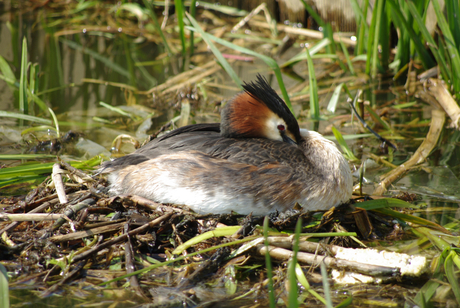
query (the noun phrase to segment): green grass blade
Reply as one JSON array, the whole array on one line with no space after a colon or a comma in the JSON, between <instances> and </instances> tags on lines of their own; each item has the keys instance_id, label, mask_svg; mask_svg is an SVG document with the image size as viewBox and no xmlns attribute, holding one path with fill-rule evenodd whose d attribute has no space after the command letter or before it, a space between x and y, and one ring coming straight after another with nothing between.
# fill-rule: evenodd
<instances>
[{"instance_id":1,"label":"green grass blade","mask_svg":"<svg viewBox=\"0 0 460 308\"><path fill-rule=\"evenodd\" d=\"M299 306L297 300L298 294L297 279L296 274L297 254L299 250L299 241L300 235L302 228L302 219L303 218L299 217L296 225L294 239L293 246L292 250L293 254L288 266L288 274L289 288L290 286L288 297L288 308L295 308Z\"/></svg>"},{"instance_id":2,"label":"green grass blade","mask_svg":"<svg viewBox=\"0 0 460 308\"><path fill-rule=\"evenodd\" d=\"M211 50L218 61L237 86L239 86L242 90L242 82L236 73L225 58L224 58L222 54L212 42L211 39L216 38L204 32L204 30L200 27L198 23L190 14L186 13L188 18L193 26L191 30L199 33L203 39L208 45Z\"/></svg>"},{"instance_id":3,"label":"green grass blade","mask_svg":"<svg viewBox=\"0 0 460 308\"><path fill-rule=\"evenodd\" d=\"M149 0L143 0L143 2L145 6L148 10L147 12L153 22L155 28L162 40L164 46L168 55L172 57L173 53L163 32L157 18L152 5Z\"/></svg>"},{"instance_id":4,"label":"green grass blade","mask_svg":"<svg viewBox=\"0 0 460 308\"><path fill-rule=\"evenodd\" d=\"M401 208L412 208L415 206L414 205L402 200L393 198L381 198L383 199L369 200L359 203L358 207L365 208L363 209L370 210L384 208L390 208L394 207Z\"/></svg>"},{"instance_id":5,"label":"green grass blade","mask_svg":"<svg viewBox=\"0 0 460 308\"><path fill-rule=\"evenodd\" d=\"M29 89L28 90L28 94L32 100L36 103L41 110L47 113L49 112L48 106L47 106L45 102L41 99L34 93Z\"/></svg>"},{"instance_id":6,"label":"green grass blade","mask_svg":"<svg viewBox=\"0 0 460 308\"><path fill-rule=\"evenodd\" d=\"M296 277L299 282L305 289L307 291L317 299L325 305L327 304L325 299L314 290L312 289L305 276L302 269L298 263L295 265L296 269Z\"/></svg>"},{"instance_id":7,"label":"green grass blade","mask_svg":"<svg viewBox=\"0 0 460 308\"><path fill-rule=\"evenodd\" d=\"M192 30L190 33L190 39L189 54L190 58L193 54L194 52L194 33ZM190 14L194 19L196 15L196 0L191 0L190 9Z\"/></svg>"},{"instance_id":8,"label":"green grass blade","mask_svg":"<svg viewBox=\"0 0 460 308\"><path fill-rule=\"evenodd\" d=\"M51 108L48 108L49 111L53 119L53 120L56 130L57 135L58 139L60 137L60 133L59 124L56 116L54 112Z\"/></svg>"},{"instance_id":9,"label":"green grass blade","mask_svg":"<svg viewBox=\"0 0 460 308\"><path fill-rule=\"evenodd\" d=\"M0 154L0 160L33 160L51 158L55 158L56 156L57 155L45 154Z\"/></svg>"},{"instance_id":10,"label":"green grass blade","mask_svg":"<svg viewBox=\"0 0 460 308\"><path fill-rule=\"evenodd\" d=\"M100 61L101 62L114 71L124 76L129 79L130 78L130 74L128 70L107 58L103 56L97 52L87 48L85 48L81 45L73 41L61 38L60 41L72 48L90 56L96 60Z\"/></svg>"},{"instance_id":11,"label":"green grass blade","mask_svg":"<svg viewBox=\"0 0 460 308\"><path fill-rule=\"evenodd\" d=\"M184 13L184 6L182 0L174 0L176 12L177 22L178 20L179 31L182 49L181 50L182 55L185 59L186 55L186 45L185 34Z\"/></svg>"},{"instance_id":12,"label":"green grass blade","mask_svg":"<svg viewBox=\"0 0 460 308\"><path fill-rule=\"evenodd\" d=\"M315 10L314 10L307 4L305 0L301 0L301 1L305 8L308 12L308 13L315 21L319 26L324 28L325 27L325 23Z\"/></svg>"},{"instance_id":13,"label":"green grass blade","mask_svg":"<svg viewBox=\"0 0 460 308\"><path fill-rule=\"evenodd\" d=\"M411 39L418 54L424 68L424 69L428 69L434 66L435 64L432 58L426 49L421 40L419 36L415 32L413 28L409 22L405 18L400 6L393 0L386 0L391 9L392 15L394 22L398 27L401 31L403 41ZM401 57L401 62L400 67L404 66L409 60L410 56L409 44L408 42L401 45L402 52L408 52L407 56L398 55L398 57ZM399 41L398 44L399 47Z\"/></svg>"},{"instance_id":14,"label":"green grass blade","mask_svg":"<svg viewBox=\"0 0 460 308\"><path fill-rule=\"evenodd\" d=\"M15 89L17 85L16 86L17 83L16 78L11 68L6 60L0 55L0 71L2 72L4 79L12 89Z\"/></svg>"},{"instance_id":15,"label":"green grass blade","mask_svg":"<svg viewBox=\"0 0 460 308\"><path fill-rule=\"evenodd\" d=\"M325 262L321 262L320 269L321 267L321 273L323 286L324 294L326 301L326 307L329 308L333 308L332 300L331 295L330 288L328 280L328 276L326 267L324 263Z\"/></svg>"},{"instance_id":16,"label":"green grass blade","mask_svg":"<svg viewBox=\"0 0 460 308\"><path fill-rule=\"evenodd\" d=\"M328 111L334 114L337 106L341 91L343 87L344 83L341 83L335 88L328 105L327 108Z\"/></svg>"},{"instance_id":17,"label":"green grass blade","mask_svg":"<svg viewBox=\"0 0 460 308\"><path fill-rule=\"evenodd\" d=\"M28 114L27 90L27 69L28 65L27 58L27 42L25 37L24 36L22 45L21 64L20 76L19 95L19 109L22 114ZM22 122L21 125L22 127Z\"/></svg>"},{"instance_id":18,"label":"green grass blade","mask_svg":"<svg viewBox=\"0 0 460 308\"><path fill-rule=\"evenodd\" d=\"M42 124L51 125L52 123L52 121L48 119L45 119L37 117L24 114L17 113L5 111L1 111L0 109L0 117L17 118L15 119L24 120L40 123Z\"/></svg>"},{"instance_id":19,"label":"green grass blade","mask_svg":"<svg viewBox=\"0 0 460 308\"><path fill-rule=\"evenodd\" d=\"M452 70L452 78L450 82L454 87L455 92L458 93L460 92L460 54L452 33L450 30L449 25L444 16L443 12L440 7L438 0L433 0L432 2L437 17L438 23L444 37L444 41L446 46L447 52L451 61L452 65L451 72Z\"/></svg>"},{"instance_id":20,"label":"green grass blade","mask_svg":"<svg viewBox=\"0 0 460 308\"><path fill-rule=\"evenodd\" d=\"M357 37L357 45L355 51L355 55L363 55L364 53L365 46L367 45L366 39L368 38L368 35L365 35L370 33L370 30L367 24L367 13L369 5L369 0L364 0L364 7L362 11L363 13L363 17L360 22L359 27L359 29Z\"/></svg>"},{"instance_id":21,"label":"green grass blade","mask_svg":"<svg viewBox=\"0 0 460 308\"><path fill-rule=\"evenodd\" d=\"M1 264L0 265L0 307L8 308L9 307L9 291L8 276L6 268Z\"/></svg>"},{"instance_id":22,"label":"green grass blade","mask_svg":"<svg viewBox=\"0 0 460 308\"><path fill-rule=\"evenodd\" d=\"M284 67L291 66L301 61L309 59L304 50L301 51L301 52L290 59L281 65L281 67ZM331 40L327 39L329 38L324 38L318 42L308 50L310 50L310 55L313 56L325 47L331 44Z\"/></svg>"},{"instance_id":23,"label":"green grass blade","mask_svg":"<svg viewBox=\"0 0 460 308\"><path fill-rule=\"evenodd\" d=\"M314 68L310 53L308 49L309 48L306 48L305 53L307 57L307 62L309 75L309 79L310 101L310 116L312 119L319 120L320 118L319 101L317 89L317 82Z\"/></svg>"},{"instance_id":24,"label":"green grass blade","mask_svg":"<svg viewBox=\"0 0 460 308\"><path fill-rule=\"evenodd\" d=\"M263 228L264 244L266 248L267 252L265 254L265 261L268 281L268 285L269 301L270 308L274 308L276 307L276 303L274 287L273 282L273 271L270 254L269 253L269 247L268 236L269 226L268 224L269 220L268 216L265 216L263 224Z\"/></svg>"},{"instance_id":25,"label":"green grass blade","mask_svg":"<svg viewBox=\"0 0 460 308\"><path fill-rule=\"evenodd\" d=\"M346 60L347 64L349 70L352 75L356 75L356 73L353 66L349 53L347 48L343 42L342 39L339 40L341 48Z\"/></svg>"},{"instance_id":26,"label":"green grass blade","mask_svg":"<svg viewBox=\"0 0 460 308\"><path fill-rule=\"evenodd\" d=\"M399 212L391 209L385 208L381 208L374 211L399 219L406 222L409 222L424 226L427 226L434 229L438 230L442 232L448 232L447 230L438 224L423 218L408 214L402 213Z\"/></svg>"},{"instance_id":27,"label":"green grass blade","mask_svg":"<svg viewBox=\"0 0 460 308\"><path fill-rule=\"evenodd\" d=\"M34 162L30 163L26 163L19 166L0 169L0 187L7 185L5 181L24 182L37 179L33 177L38 177L50 174L52 171L53 166L55 162L45 163L41 163ZM102 162L101 157L97 156L85 161L73 161L69 162L72 166L78 169L82 169L86 170L98 165ZM51 157L57 157L52 155Z\"/></svg>"},{"instance_id":28,"label":"green grass blade","mask_svg":"<svg viewBox=\"0 0 460 308\"><path fill-rule=\"evenodd\" d=\"M178 246L173 252L173 254L178 255L182 253L185 250L192 246L202 242L208 239L215 237L231 236L232 235L240 229L242 227L237 225L238 226L228 226L214 229L214 230L206 232L195 237Z\"/></svg>"},{"instance_id":29,"label":"green grass blade","mask_svg":"<svg viewBox=\"0 0 460 308\"><path fill-rule=\"evenodd\" d=\"M460 303L460 287L457 275L458 269L458 267L456 271L455 269L453 260L454 256L458 257L456 252L452 250L450 250L450 251L444 262L445 271L446 275L451 287L452 291L453 292L458 303Z\"/></svg>"},{"instance_id":30,"label":"green grass blade","mask_svg":"<svg viewBox=\"0 0 460 308\"><path fill-rule=\"evenodd\" d=\"M372 39L372 45L369 46L372 48L368 48L368 53L371 49L371 53L370 62L370 70L369 72L372 78L375 78L377 75L377 70L379 63L379 53L378 49L380 40L382 21L382 17L384 13L385 15L384 8L385 0L378 0L377 3L377 7L373 12L373 17L372 23L374 23L374 17L375 19L375 23L372 28L373 28ZM368 68L366 64L366 73ZM371 36L371 33L368 35Z\"/></svg>"},{"instance_id":31,"label":"green grass blade","mask_svg":"<svg viewBox=\"0 0 460 308\"><path fill-rule=\"evenodd\" d=\"M384 6L382 12L379 32L379 36L380 64L385 72L388 68L389 61L390 57L390 51L391 47L390 42L390 24L389 20L391 19L391 12L388 8L388 6Z\"/></svg>"},{"instance_id":32,"label":"green grass blade","mask_svg":"<svg viewBox=\"0 0 460 308\"><path fill-rule=\"evenodd\" d=\"M332 127L332 131L337 141L341 147L345 157L349 160L354 161L359 161L359 159L355 156L350 148L349 148L342 135L335 127Z\"/></svg>"},{"instance_id":33,"label":"green grass blade","mask_svg":"<svg viewBox=\"0 0 460 308\"><path fill-rule=\"evenodd\" d=\"M414 19L420 30L423 37L427 43L440 68L443 78L446 82L450 82L452 77L450 72L447 68L447 64L446 60L442 54L438 51L437 45L426 27L423 20L418 11L415 5L412 1L408 1L407 3L409 11Z\"/></svg>"},{"instance_id":34,"label":"green grass blade","mask_svg":"<svg viewBox=\"0 0 460 308\"><path fill-rule=\"evenodd\" d=\"M383 127L387 130L391 132L392 132L392 130L388 123L387 123L381 119L381 118L369 105L365 105L366 112L367 111L368 111L372 118L376 121Z\"/></svg>"},{"instance_id":35,"label":"green grass blade","mask_svg":"<svg viewBox=\"0 0 460 308\"><path fill-rule=\"evenodd\" d=\"M458 47L456 48L460 48L460 19L458 18L460 11L460 3L457 1L446 1L445 4L445 9L449 25L449 28L454 37L454 41Z\"/></svg>"},{"instance_id":36,"label":"green grass blade","mask_svg":"<svg viewBox=\"0 0 460 308\"><path fill-rule=\"evenodd\" d=\"M37 63L30 65L29 87L29 91L32 93L37 93L38 91L39 70L38 69L39 65Z\"/></svg>"}]
</instances>

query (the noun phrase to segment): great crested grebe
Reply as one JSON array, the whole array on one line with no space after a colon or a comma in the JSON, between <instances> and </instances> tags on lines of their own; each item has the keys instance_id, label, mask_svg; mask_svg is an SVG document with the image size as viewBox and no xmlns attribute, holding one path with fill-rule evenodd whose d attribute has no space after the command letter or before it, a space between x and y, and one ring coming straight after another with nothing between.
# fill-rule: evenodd
<instances>
[{"instance_id":1,"label":"great crested grebe","mask_svg":"<svg viewBox=\"0 0 460 308\"><path fill-rule=\"evenodd\" d=\"M264 78L258 75L257 82L246 83L243 87L245 91L235 96L222 110L222 123L189 125L175 130L152 141L133 153L103 164L102 172L109 173L110 195L138 195L161 203L186 204L198 213L213 213L217 214L235 212L241 214L263 215L277 210L282 211L292 208L297 202L306 210L325 210L350 200L352 192L352 176L347 162L333 142L326 139L317 132L299 128L298 123L284 102L270 86Z\"/></svg>"}]
</instances>

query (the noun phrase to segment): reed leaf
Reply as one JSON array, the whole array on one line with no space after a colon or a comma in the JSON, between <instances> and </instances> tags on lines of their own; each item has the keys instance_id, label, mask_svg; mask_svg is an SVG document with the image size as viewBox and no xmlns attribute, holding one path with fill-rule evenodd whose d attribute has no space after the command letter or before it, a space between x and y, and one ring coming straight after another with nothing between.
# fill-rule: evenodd
<instances>
[{"instance_id":1,"label":"reed leaf","mask_svg":"<svg viewBox=\"0 0 460 308\"><path fill-rule=\"evenodd\" d=\"M318 95L317 86L317 82L315 73L312 59L310 55L310 52L307 48L305 51L305 55L307 56L307 60L309 76L309 80L310 102L310 117L315 120L319 120L320 118L319 100Z\"/></svg>"},{"instance_id":2,"label":"reed leaf","mask_svg":"<svg viewBox=\"0 0 460 308\"><path fill-rule=\"evenodd\" d=\"M10 66L6 60L0 55L0 71L3 74L2 79L6 81L10 87L14 90L18 87L19 87L19 82L18 84L15 76Z\"/></svg>"},{"instance_id":3,"label":"reed leaf","mask_svg":"<svg viewBox=\"0 0 460 308\"><path fill-rule=\"evenodd\" d=\"M5 308L10 307L9 302L9 289L8 276L7 271L4 265L0 264L0 306ZM6 232L2 234L6 235Z\"/></svg>"},{"instance_id":4,"label":"reed leaf","mask_svg":"<svg viewBox=\"0 0 460 308\"><path fill-rule=\"evenodd\" d=\"M440 68L443 78L446 82L450 82L452 77L450 72L448 69L447 62L443 54L439 52L438 45L431 36L426 26L415 5L412 1L408 1L407 4L409 10L411 14L419 28L423 37L428 44L427 44L436 60L436 61Z\"/></svg>"},{"instance_id":5,"label":"reed leaf","mask_svg":"<svg viewBox=\"0 0 460 308\"><path fill-rule=\"evenodd\" d=\"M327 108L328 111L334 114L337 106L341 91L343 87L344 83L341 83L335 88L328 105Z\"/></svg>"},{"instance_id":6,"label":"reed leaf","mask_svg":"<svg viewBox=\"0 0 460 308\"><path fill-rule=\"evenodd\" d=\"M291 66L301 61L309 59L308 58L304 49L301 52L282 64L281 67L286 67ZM312 56L316 54L325 47L331 44L331 40L327 39L329 38L324 38L318 42L308 50L310 51L310 56ZM337 57L336 55L333 56Z\"/></svg>"},{"instance_id":7,"label":"reed leaf","mask_svg":"<svg viewBox=\"0 0 460 308\"><path fill-rule=\"evenodd\" d=\"M198 32L206 43L207 43L209 47L220 64L238 87L239 86L242 91L242 82L236 73L225 58L224 58L222 54L212 42L211 40L214 40L215 37L204 32L204 30L200 27L198 23L190 14L186 13L188 18L193 26L190 30Z\"/></svg>"},{"instance_id":8,"label":"reed leaf","mask_svg":"<svg viewBox=\"0 0 460 308\"><path fill-rule=\"evenodd\" d=\"M435 64L432 58L426 49L420 38L418 34L416 34L412 26L404 16L401 6L397 4L394 0L386 0L391 10L393 21L397 27L397 28L401 29L401 36L400 40L401 44L398 42L397 56L401 61L400 68L406 64L409 60L411 55L410 54L409 41L412 41L422 63L424 69L428 69L434 66Z\"/></svg>"},{"instance_id":9,"label":"reed leaf","mask_svg":"<svg viewBox=\"0 0 460 308\"><path fill-rule=\"evenodd\" d=\"M183 2L182 0L174 0L176 12L177 22L178 20L179 31L179 35L181 43L182 48L181 51L183 57L185 58L186 56L186 48L185 29L184 18L185 16L184 11L185 13Z\"/></svg>"},{"instance_id":10,"label":"reed leaf","mask_svg":"<svg viewBox=\"0 0 460 308\"><path fill-rule=\"evenodd\" d=\"M297 279L296 274L297 254L299 250L299 241L300 235L302 228L302 219L303 218L299 217L296 224L295 233L293 242L292 253L293 251L292 257L288 265L288 274L287 272L289 284L288 303L288 308L295 308L299 306L297 300L298 294Z\"/></svg>"},{"instance_id":11,"label":"reed leaf","mask_svg":"<svg viewBox=\"0 0 460 308\"><path fill-rule=\"evenodd\" d=\"M302 269L298 263L295 265L296 273L296 277L299 282L305 289L308 292L312 295L323 304L326 305L327 303L325 299L314 290L312 289L305 276Z\"/></svg>"},{"instance_id":12,"label":"reed leaf","mask_svg":"<svg viewBox=\"0 0 460 308\"><path fill-rule=\"evenodd\" d=\"M268 284L269 302L270 308L274 308L276 307L276 303L274 287L273 282L273 271L270 254L269 253L269 244L268 240L269 224L268 226L269 221L269 217L265 216L263 224L263 228L264 244L266 248L265 258L266 270L267 272Z\"/></svg>"},{"instance_id":13,"label":"reed leaf","mask_svg":"<svg viewBox=\"0 0 460 308\"><path fill-rule=\"evenodd\" d=\"M432 2L437 18L438 24L441 30L444 37L444 42L447 53L451 62L452 68L451 66L452 77L449 81L454 87L455 92L460 93L460 54L457 45L460 42L456 42L449 26L440 7L438 0L433 0ZM459 18L458 14L455 18ZM457 10L456 14L460 13Z\"/></svg>"},{"instance_id":14,"label":"reed leaf","mask_svg":"<svg viewBox=\"0 0 460 308\"><path fill-rule=\"evenodd\" d=\"M192 30L190 33L190 37L189 41L190 41L189 51L189 55L190 57L193 55L194 51L194 33ZM196 0L191 0L190 9L190 13L189 13L194 19L196 15Z\"/></svg>"},{"instance_id":15,"label":"reed leaf","mask_svg":"<svg viewBox=\"0 0 460 308\"><path fill-rule=\"evenodd\" d=\"M332 131L344 154L344 155L348 160L353 161L359 161L359 159L355 156L350 148L349 148L342 135L335 127L332 127Z\"/></svg>"},{"instance_id":16,"label":"reed leaf","mask_svg":"<svg viewBox=\"0 0 460 308\"><path fill-rule=\"evenodd\" d=\"M458 271L459 268L455 269L453 259L454 257L458 258L458 257L457 253L453 250L449 248L449 252L445 260L444 265L446 276L448 281L449 281L452 291L453 292L458 303L460 303L460 287L457 275ZM436 0L434 1L437 2Z\"/></svg>"},{"instance_id":17,"label":"reed leaf","mask_svg":"<svg viewBox=\"0 0 460 308\"><path fill-rule=\"evenodd\" d=\"M130 78L130 74L128 70L118 64L103 56L97 52L92 50L88 48L85 48L81 45L73 41L68 40L60 37L60 41L65 44L72 48L90 56L96 60L100 61L101 62L114 71L124 76L129 79Z\"/></svg>"},{"instance_id":18,"label":"reed leaf","mask_svg":"<svg viewBox=\"0 0 460 308\"><path fill-rule=\"evenodd\" d=\"M225 227L217 228L211 231L206 232L195 237L178 246L173 252L173 254L178 255L182 253L185 250L192 246L214 237L219 237L228 236L232 235L240 229L241 229L241 226L227 226Z\"/></svg>"},{"instance_id":19,"label":"reed leaf","mask_svg":"<svg viewBox=\"0 0 460 308\"><path fill-rule=\"evenodd\" d=\"M1 111L0 109L0 117L16 118L17 119L21 120L25 120L33 122L41 123L42 124L51 125L52 123L52 121L48 119L45 119L29 115L11 112L5 111Z\"/></svg>"},{"instance_id":20,"label":"reed leaf","mask_svg":"<svg viewBox=\"0 0 460 308\"><path fill-rule=\"evenodd\" d=\"M20 76L19 89L19 109L21 113L27 115L28 113L27 89L27 69L28 65L27 58L28 58L27 51L27 42L25 37L24 36L22 45L21 62Z\"/></svg>"},{"instance_id":21,"label":"reed leaf","mask_svg":"<svg viewBox=\"0 0 460 308\"><path fill-rule=\"evenodd\" d=\"M173 53L163 32L157 18L152 5L150 1L148 0L143 0L144 5L147 9L147 13L153 22L155 28L162 40L164 46L168 55L172 57Z\"/></svg>"},{"instance_id":22,"label":"reed leaf","mask_svg":"<svg viewBox=\"0 0 460 308\"><path fill-rule=\"evenodd\" d=\"M322 281L325 299L326 301L326 307L329 308L333 308L332 300L331 295L326 266L324 263L325 262L321 262L320 268L321 270Z\"/></svg>"}]
</instances>

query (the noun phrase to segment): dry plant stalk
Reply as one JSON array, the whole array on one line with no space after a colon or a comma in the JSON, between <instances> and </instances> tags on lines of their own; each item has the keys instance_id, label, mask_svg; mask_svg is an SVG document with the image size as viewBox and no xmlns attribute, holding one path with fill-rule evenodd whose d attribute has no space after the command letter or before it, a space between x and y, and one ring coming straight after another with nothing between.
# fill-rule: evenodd
<instances>
[{"instance_id":1,"label":"dry plant stalk","mask_svg":"<svg viewBox=\"0 0 460 308\"><path fill-rule=\"evenodd\" d=\"M16 214L0 213L0 221L4 220L5 221L41 221L52 220L56 220L62 217L63 216L62 214L40 213L32 213Z\"/></svg>"},{"instance_id":2,"label":"dry plant stalk","mask_svg":"<svg viewBox=\"0 0 460 308\"><path fill-rule=\"evenodd\" d=\"M205 77L215 72L221 68L215 61L210 61L202 66L196 67L194 69L186 71L175 76L169 79L164 83L154 87L147 91L139 91L138 94L145 95L152 94L158 92L162 92L168 89L167 93L172 91L170 87L175 88L179 88L183 87L185 83L189 84L195 82L195 80L201 80ZM204 73L199 74L199 73L204 71Z\"/></svg>"},{"instance_id":3,"label":"dry plant stalk","mask_svg":"<svg viewBox=\"0 0 460 308\"><path fill-rule=\"evenodd\" d=\"M406 172L412 167L424 161L429 155L433 149L436 145L443 128L445 121L445 114L442 110L432 109L432 119L429 131L425 139L417 150L407 162L401 165L389 172L383 176L381 181L375 190L374 189L373 195L382 195L386 191L388 186Z\"/></svg>"},{"instance_id":4,"label":"dry plant stalk","mask_svg":"<svg viewBox=\"0 0 460 308\"><path fill-rule=\"evenodd\" d=\"M62 178L62 174L63 174L67 173L61 167L59 163L54 163L52 171L52 175L51 175L60 203L63 204L67 203L68 201L67 195L66 195L64 186Z\"/></svg>"},{"instance_id":5,"label":"dry plant stalk","mask_svg":"<svg viewBox=\"0 0 460 308\"><path fill-rule=\"evenodd\" d=\"M277 24L278 31L296 35L300 35L315 39L324 39L324 34L319 31L300 28L295 28L290 26L286 26L281 24ZM334 32L333 38L336 43L341 41L345 44L352 46L356 46L356 42L346 37L341 36ZM266 22L257 21L253 19L249 21L250 26L265 28L270 30L270 25Z\"/></svg>"},{"instance_id":6,"label":"dry plant stalk","mask_svg":"<svg viewBox=\"0 0 460 308\"><path fill-rule=\"evenodd\" d=\"M433 95L444 110L451 119L452 120L451 127L456 129L460 129L460 108L448 90L446 86L441 80L429 78L424 84L424 88L432 95Z\"/></svg>"}]
</instances>

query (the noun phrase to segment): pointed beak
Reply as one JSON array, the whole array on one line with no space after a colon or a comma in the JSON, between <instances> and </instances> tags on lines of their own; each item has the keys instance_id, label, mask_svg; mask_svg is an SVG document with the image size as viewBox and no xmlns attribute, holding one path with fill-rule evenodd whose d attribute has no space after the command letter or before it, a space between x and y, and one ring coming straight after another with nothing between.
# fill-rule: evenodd
<instances>
[{"instance_id":1,"label":"pointed beak","mask_svg":"<svg viewBox=\"0 0 460 308\"><path fill-rule=\"evenodd\" d=\"M284 133L280 136L282 136L283 142L286 142L290 144L297 145L297 143L292 139Z\"/></svg>"}]
</instances>

